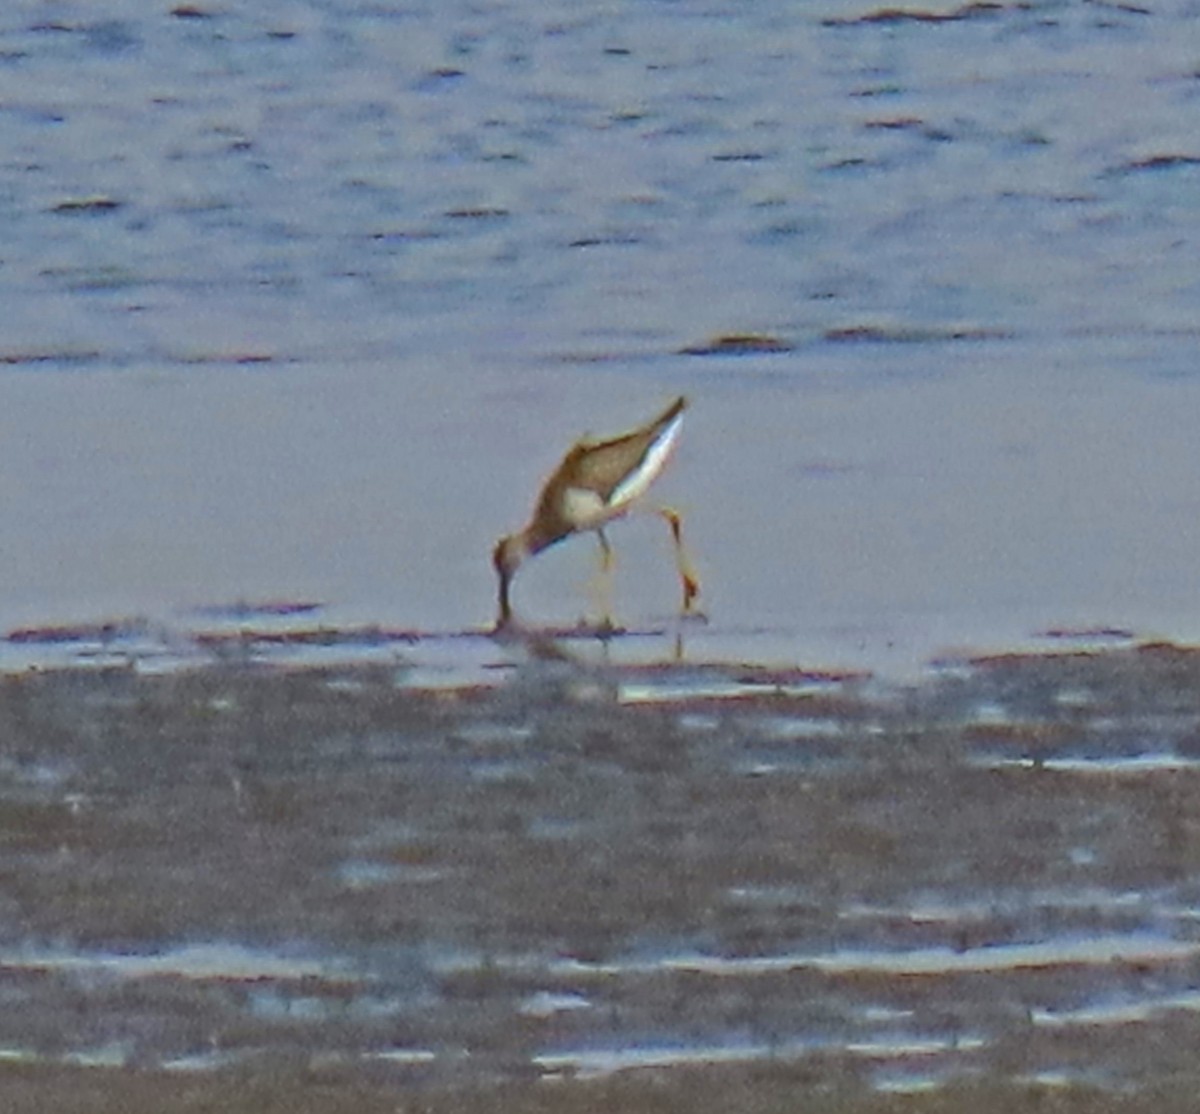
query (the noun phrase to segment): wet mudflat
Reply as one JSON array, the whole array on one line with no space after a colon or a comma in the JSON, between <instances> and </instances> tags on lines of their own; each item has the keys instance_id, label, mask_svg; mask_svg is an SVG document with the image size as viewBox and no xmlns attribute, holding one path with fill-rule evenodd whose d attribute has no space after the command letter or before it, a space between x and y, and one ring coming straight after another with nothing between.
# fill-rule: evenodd
<instances>
[{"instance_id":1,"label":"wet mudflat","mask_svg":"<svg viewBox=\"0 0 1200 1114\"><path fill-rule=\"evenodd\" d=\"M569 656L498 670L489 685L414 687L409 671L376 662L285 669L244 662L151 675L127 667L25 672L0 683L0 1091L9 1110L190 1110L721 1110L833 1110L1194 1109L1200 1036L1200 654L1162 644L1100 653L1001 657L946 667L918 685L738 666L573 664Z\"/></svg>"}]
</instances>

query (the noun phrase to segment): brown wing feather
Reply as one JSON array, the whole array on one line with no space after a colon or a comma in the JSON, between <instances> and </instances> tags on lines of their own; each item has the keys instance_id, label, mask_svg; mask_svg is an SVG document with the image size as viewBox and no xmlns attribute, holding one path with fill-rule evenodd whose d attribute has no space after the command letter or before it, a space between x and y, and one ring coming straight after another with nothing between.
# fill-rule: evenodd
<instances>
[{"instance_id":1,"label":"brown wing feather","mask_svg":"<svg viewBox=\"0 0 1200 1114\"><path fill-rule=\"evenodd\" d=\"M570 451L560 467L567 484L595 491L607 502L614 491L639 464L662 431L686 405L686 400L681 396L662 414L650 423L626 434L602 441L580 440Z\"/></svg>"},{"instance_id":2,"label":"brown wing feather","mask_svg":"<svg viewBox=\"0 0 1200 1114\"><path fill-rule=\"evenodd\" d=\"M606 502L632 469L641 461L663 428L673 420L686 405L686 398L680 397L658 417L646 425L628 433L606 440L581 439L573 445L541 491L533 518L526 532L530 552L538 552L572 533L577 526L563 514L563 498L567 488L583 488L594 491Z\"/></svg>"}]
</instances>

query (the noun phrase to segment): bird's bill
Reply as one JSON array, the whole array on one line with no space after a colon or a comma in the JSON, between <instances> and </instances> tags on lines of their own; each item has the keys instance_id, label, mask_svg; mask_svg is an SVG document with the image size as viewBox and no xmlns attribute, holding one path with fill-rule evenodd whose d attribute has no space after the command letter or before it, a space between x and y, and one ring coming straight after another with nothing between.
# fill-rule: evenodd
<instances>
[{"instance_id":1,"label":"bird's bill","mask_svg":"<svg viewBox=\"0 0 1200 1114\"><path fill-rule=\"evenodd\" d=\"M512 620L512 611L510 601L510 592L511 574L503 569L498 569L499 584L498 589L498 608L497 627L503 627L509 625Z\"/></svg>"}]
</instances>

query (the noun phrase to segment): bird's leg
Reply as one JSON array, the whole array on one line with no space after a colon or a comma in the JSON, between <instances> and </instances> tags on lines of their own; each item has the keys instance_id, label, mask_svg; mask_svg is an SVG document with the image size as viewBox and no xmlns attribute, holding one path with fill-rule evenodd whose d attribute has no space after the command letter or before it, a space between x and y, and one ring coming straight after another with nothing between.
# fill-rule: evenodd
<instances>
[{"instance_id":1,"label":"bird's leg","mask_svg":"<svg viewBox=\"0 0 1200 1114\"><path fill-rule=\"evenodd\" d=\"M599 575L596 580L596 595L600 617L599 628L611 631L614 627L611 611L612 593L612 575L615 562L614 552L603 529L596 529L596 534L600 547L601 555Z\"/></svg>"},{"instance_id":2,"label":"bird's leg","mask_svg":"<svg viewBox=\"0 0 1200 1114\"><path fill-rule=\"evenodd\" d=\"M682 611L684 615L693 614L693 605L700 592L699 579L692 562L686 551L682 538L682 528L681 517L677 511L668 507L661 507L656 510L670 526L675 552L676 563L682 590Z\"/></svg>"}]
</instances>

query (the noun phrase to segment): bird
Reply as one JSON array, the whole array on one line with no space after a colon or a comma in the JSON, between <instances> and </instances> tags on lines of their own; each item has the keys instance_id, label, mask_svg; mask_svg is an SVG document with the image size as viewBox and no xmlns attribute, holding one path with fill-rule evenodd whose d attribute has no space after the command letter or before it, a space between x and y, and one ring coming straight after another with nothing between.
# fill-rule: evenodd
<instances>
[{"instance_id":1,"label":"bird","mask_svg":"<svg viewBox=\"0 0 1200 1114\"><path fill-rule=\"evenodd\" d=\"M612 548L603 529L608 523L625 515L641 498L666 465L679 436L687 400L681 395L653 420L627 433L601 440L584 437L576 441L543 486L528 524L516 533L502 537L494 546L493 561L499 580L497 629L508 626L513 620L509 587L519 567L529 558L577 533L596 532L601 548L602 568L606 574L612 565ZM656 507L655 511L666 521L671 531L683 598L682 612L689 615L699 592L699 580L683 547L681 515L670 507Z\"/></svg>"}]
</instances>

